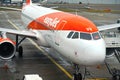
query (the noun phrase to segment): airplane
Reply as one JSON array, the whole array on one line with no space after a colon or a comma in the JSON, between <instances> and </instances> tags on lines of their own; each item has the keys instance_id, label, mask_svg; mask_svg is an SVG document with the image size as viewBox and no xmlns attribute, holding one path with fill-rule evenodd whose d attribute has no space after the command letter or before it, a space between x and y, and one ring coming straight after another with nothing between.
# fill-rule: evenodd
<instances>
[{"instance_id":1,"label":"airplane","mask_svg":"<svg viewBox=\"0 0 120 80\"><path fill-rule=\"evenodd\" d=\"M45 4L49 1L48 0L44 0L40 3Z\"/></svg>"},{"instance_id":2,"label":"airplane","mask_svg":"<svg viewBox=\"0 0 120 80\"><path fill-rule=\"evenodd\" d=\"M75 67L75 72L73 76L73 80L82 80L82 75L79 70L79 65L86 65L84 66L99 64L103 62L104 62L106 56L112 55L110 54L106 54L106 50L105 43L102 37L101 36L99 31L101 31L109 29L116 28L120 27L120 25L119 23L107 25L99 26L98 27L91 21L84 17L57 10L51 8L47 8L39 5L33 4L31 0L26 0L26 4L23 7L21 11L21 16L23 23L24 21L25 27L28 29L24 30L16 30L12 29L0 28L1 35L0 40L0 58L5 60L7 59L11 59L15 54L17 51L22 56L23 50L21 46L20 45L26 38L30 38L34 40L39 46L41 46L49 48L53 48L69 60L73 62ZM16 41L14 41L6 36L6 34L12 34L16 36ZM19 41L19 36L20 36L24 37ZM5 7L0 7L3 8Z\"/></svg>"}]
</instances>

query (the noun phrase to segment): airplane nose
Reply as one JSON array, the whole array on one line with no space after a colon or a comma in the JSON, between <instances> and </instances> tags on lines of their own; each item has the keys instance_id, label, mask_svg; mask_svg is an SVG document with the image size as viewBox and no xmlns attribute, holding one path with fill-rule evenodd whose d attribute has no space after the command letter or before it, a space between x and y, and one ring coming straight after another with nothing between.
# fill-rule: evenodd
<instances>
[{"instance_id":1,"label":"airplane nose","mask_svg":"<svg viewBox=\"0 0 120 80\"><path fill-rule=\"evenodd\" d=\"M105 45L100 44L100 45L95 44L97 45L87 47L86 49L85 47L84 53L86 56L86 61L85 59L86 64L90 65L97 64L98 64L104 61L106 54L105 49Z\"/></svg>"}]
</instances>

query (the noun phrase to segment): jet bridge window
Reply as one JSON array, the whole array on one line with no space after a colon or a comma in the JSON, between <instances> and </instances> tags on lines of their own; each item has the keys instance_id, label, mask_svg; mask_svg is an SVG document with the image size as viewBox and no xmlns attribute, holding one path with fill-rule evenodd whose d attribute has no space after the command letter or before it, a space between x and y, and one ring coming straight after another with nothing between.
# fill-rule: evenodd
<instances>
[{"instance_id":1,"label":"jet bridge window","mask_svg":"<svg viewBox=\"0 0 120 80\"><path fill-rule=\"evenodd\" d=\"M91 40L92 39L91 34L87 33L80 33L80 39Z\"/></svg>"},{"instance_id":2,"label":"jet bridge window","mask_svg":"<svg viewBox=\"0 0 120 80\"><path fill-rule=\"evenodd\" d=\"M97 32L98 33L93 33L92 35L94 40L97 40L101 38L99 33Z\"/></svg>"}]
</instances>

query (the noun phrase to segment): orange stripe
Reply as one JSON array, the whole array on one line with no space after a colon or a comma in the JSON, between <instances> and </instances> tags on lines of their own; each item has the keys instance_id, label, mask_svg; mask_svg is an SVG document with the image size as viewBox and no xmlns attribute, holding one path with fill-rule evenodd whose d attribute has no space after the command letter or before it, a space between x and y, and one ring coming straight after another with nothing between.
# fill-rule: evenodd
<instances>
[{"instance_id":1,"label":"orange stripe","mask_svg":"<svg viewBox=\"0 0 120 80\"><path fill-rule=\"evenodd\" d=\"M15 45L16 45L16 43L10 39L8 38L4 38L0 37L0 43L4 41L9 41Z\"/></svg>"},{"instance_id":2,"label":"orange stripe","mask_svg":"<svg viewBox=\"0 0 120 80\"><path fill-rule=\"evenodd\" d=\"M87 19L83 17L67 13L63 12L55 12L57 13L53 13L46 15L45 15L36 19L36 20L31 22L28 26L28 28L30 28L40 30L47 30L51 29L58 30L72 30L86 32L94 32L98 31L97 27L90 21Z\"/></svg>"},{"instance_id":3,"label":"orange stripe","mask_svg":"<svg viewBox=\"0 0 120 80\"><path fill-rule=\"evenodd\" d=\"M44 27L46 26L39 23L35 20L33 21L29 24L28 29L32 29L45 30L50 30L46 27Z\"/></svg>"}]
</instances>

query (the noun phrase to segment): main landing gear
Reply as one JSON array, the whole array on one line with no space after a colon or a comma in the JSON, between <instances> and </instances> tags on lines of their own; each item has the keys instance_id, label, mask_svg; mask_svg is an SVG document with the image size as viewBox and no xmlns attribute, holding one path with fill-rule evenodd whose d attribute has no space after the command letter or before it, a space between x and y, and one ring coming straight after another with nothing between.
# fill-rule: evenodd
<instances>
[{"instance_id":1,"label":"main landing gear","mask_svg":"<svg viewBox=\"0 0 120 80\"><path fill-rule=\"evenodd\" d=\"M16 52L18 52L18 55L21 59L23 56L23 50L22 46L19 45L23 42L22 41L26 39L26 37L23 37L20 41L18 40L19 36L20 35L16 35Z\"/></svg>"},{"instance_id":2,"label":"main landing gear","mask_svg":"<svg viewBox=\"0 0 120 80\"><path fill-rule=\"evenodd\" d=\"M23 56L23 48L24 47L20 46L18 48L18 55L21 59Z\"/></svg>"},{"instance_id":3,"label":"main landing gear","mask_svg":"<svg viewBox=\"0 0 120 80\"><path fill-rule=\"evenodd\" d=\"M16 52L18 52L18 57L21 58L23 57L23 47L21 46L17 47L16 48ZM11 58L14 59L16 56L15 55Z\"/></svg>"},{"instance_id":4,"label":"main landing gear","mask_svg":"<svg viewBox=\"0 0 120 80\"><path fill-rule=\"evenodd\" d=\"M75 73L73 75L73 80L82 80L82 74L80 72L79 65L75 64L74 65L75 69Z\"/></svg>"}]
</instances>

